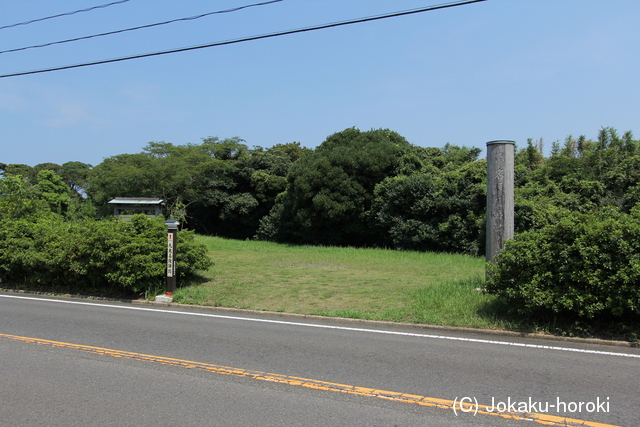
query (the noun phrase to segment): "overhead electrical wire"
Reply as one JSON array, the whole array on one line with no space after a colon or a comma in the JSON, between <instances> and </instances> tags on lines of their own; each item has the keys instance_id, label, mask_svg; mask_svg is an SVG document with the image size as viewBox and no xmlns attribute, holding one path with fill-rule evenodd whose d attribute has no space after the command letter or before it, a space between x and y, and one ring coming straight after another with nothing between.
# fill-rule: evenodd
<instances>
[{"instance_id":1,"label":"overhead electrical wire","mask_svg":"<svg viewBox=\"0 0 640 427\"><path fill-rule=\"evenodd\" d=\"M195 50L264 39L337 27L360 23L368 22L390 18L404 16L426 12L465 5L487 1L488 0L469 0L459 2L442 4L421 8L356 19L337 22L266 34L199 45L166 50L117 58L87 62L83 63L15 73L0 75L0 78L12 77L26 75L50 72L83 67L150 57Z\"/></svg>"},{"instance_id":2,"label":"overhead electrical wire","mask_svg":"<svg viewBox=\"0 0 640 427\"><path fill-rule=\"evenodd\" d=\"M46 20L72 15L83 12L86 12L97 9L104 8L114 5L124 3L131 0L121 0L113 2L106 4L104 4L87 8L70 12L63 13L51 16L35 19L28 21L17 23L9 25L1 26L0 29L1 30L34 23Z\"/></svg>"},{"instance_id":3,"label":"overhead electrical wire","mask_svg":"<svg viewBox=\"0 0 640 427\"><path fill-rule=\"evenodd\" d=\"M239 11L247 8L272 4L284 1L282 0L271 0L264 2L246 5L224 10L215 11L193 16L166 21L113 31L96 34L58 41L37 45L28 46L0 51L0 54L21 51L29 49L46 47L53 45L66 43L99 37L121 33L164 25L181 21L187 21L199 19L210 15L228 13Z\"/></svg>"}]
</instances>

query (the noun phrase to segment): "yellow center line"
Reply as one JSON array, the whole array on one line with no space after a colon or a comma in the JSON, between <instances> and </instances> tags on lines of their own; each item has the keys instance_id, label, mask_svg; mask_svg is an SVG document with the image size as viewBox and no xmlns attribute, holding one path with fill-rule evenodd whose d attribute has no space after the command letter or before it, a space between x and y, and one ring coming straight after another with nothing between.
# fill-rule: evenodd
<instances>
[{"instance_id":1,"label":"yellow center line","mask_svg":"<svg viewBox=\"0 0 640 427\"><path fill-rule=\"evenodd\" d=\"M186 360L91 346L5 334L0 334L0 338L28 343L73 349L91 353L121 358L126 358L148 362L153 362L190 369L198 369L219 374L244 377L319 390L338 392L424 406L453 410L457 407L459 411L487 415L498 416L503 418L534 421L544 425L604 427L619 427L610 424L606 424L545 414L526 412L511 413L507 412L489 412L479 408L489 408L489 405L482 405L465 403L442 399L404 393L356 386L311 379L224 366Z\"/></svg>"}]
</instances>

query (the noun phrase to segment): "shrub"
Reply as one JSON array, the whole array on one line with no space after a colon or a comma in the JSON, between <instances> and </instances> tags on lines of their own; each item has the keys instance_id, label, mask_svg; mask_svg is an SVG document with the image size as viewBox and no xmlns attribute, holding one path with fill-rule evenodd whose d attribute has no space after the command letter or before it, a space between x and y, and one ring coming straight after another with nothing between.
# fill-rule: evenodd
<instances>
[{"instance_id":1,"label":"shrub","mask_svg":"<svg viewBox=\"0 0 640 427\"><path fill-rule=\"evenodd\" d=\"M571 213L556 223L534 230L516 235L499 254L496 264L488 264L486 290L503 298L522 314L540 311L569 314L591 319L600 315L617 317L640 314L640 210L634 208L629 215L612 208L606 208L593 213Z\"/></svg>"},{"instance_id":2,"label":"shrub","mask_svg":"<svg viewBox=\"0 0 640 427\"><path fill-rule=\"evenodd\" d=\"M65 221L58 216L51 215L36 218L7 221L6 225L0 232L0 277L3 282L21 283L47 288L66 288L77 292L98 290L103 292L124 291L140 294L150 289L161 287L165 278L166 258L166 228L161 219L150 219L142 215L134 216L131 224L113 220L97 221L93 220ZM206 269L213 264L206 254L206 248L195 241L193 232L181 231L177 240L177 266L178 278L185 278L197 270Z\"/></svg>"}]
</instances>

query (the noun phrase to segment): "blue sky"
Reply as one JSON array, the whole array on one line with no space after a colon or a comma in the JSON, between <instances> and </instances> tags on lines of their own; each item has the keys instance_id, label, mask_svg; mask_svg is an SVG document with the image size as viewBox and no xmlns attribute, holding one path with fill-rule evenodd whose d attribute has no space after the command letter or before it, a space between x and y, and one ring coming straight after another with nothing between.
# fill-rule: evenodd
<instances>
[{"instance_id":1,"label":"blue sky","mask_svg":"<svg viewBox=\"0 0 640 427\"><path fill-rule=\"evenodd\" d=\"M447 143L484 148L487 140L512 139L522 148L529 138L543 138L547 152L552 142L570 135L595 138L600 128L608 125L640 136L639 91L640 2L636 0L489 0L479 3L384 20L162 56L24 76L0 78L0 163L29 163L80 161L95 165L111 155L140 152L149 141L164 141L176 144L195 143L210 136L243 138L250 147L297 141L310 148L318 146L328 135L353 126L363 130L389 127L419 146L440 147ZM0 75L166 50L281 31L439 4L428 0L284 0L276 3L127 33L0 55ZM131 0L106 8L0 30L0 51L185 17L256 3L261 0ZM111 0L27 0L18 2L3 1L0 26L104 4Z\"/></svg>"}]
</instances>

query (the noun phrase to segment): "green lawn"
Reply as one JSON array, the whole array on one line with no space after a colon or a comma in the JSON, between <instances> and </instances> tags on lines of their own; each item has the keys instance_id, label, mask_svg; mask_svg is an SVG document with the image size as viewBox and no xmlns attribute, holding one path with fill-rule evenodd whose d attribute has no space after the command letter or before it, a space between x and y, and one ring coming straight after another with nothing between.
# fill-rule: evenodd
<instances>
[{"instance_id":1,"label":"green lawn","mask_svg":"<svg viewBox=\"0 0 640 427\"><path fill-rule=\"evenodd\" d=\"M483 328L500 328L504 326L492 313L495 297L479 292L484 276L484 258L458 255L386 250L283 245L269 242L241 241L201 236L199 240L206 244L216 265L205 273L201 283L180 288L174 295L174 301L181 303L294 313Z\"/></svg>"}]
</instances>

